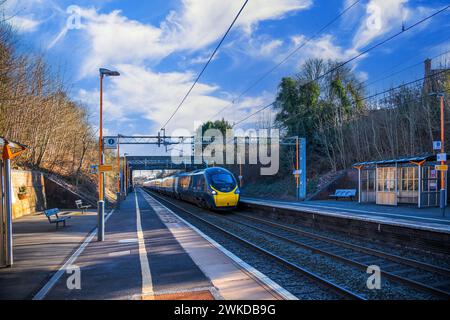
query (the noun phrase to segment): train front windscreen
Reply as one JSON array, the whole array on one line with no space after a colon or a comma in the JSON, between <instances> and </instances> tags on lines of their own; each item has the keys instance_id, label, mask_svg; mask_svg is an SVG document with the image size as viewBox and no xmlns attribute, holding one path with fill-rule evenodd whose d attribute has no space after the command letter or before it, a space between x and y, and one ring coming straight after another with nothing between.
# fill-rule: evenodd
<instances>
[{"instance_id":1,"label":"train front windscreen","mask_svg":"<svg viewBox=\"0 0 450 320\"><path fill-rule=\"evenodd\" d=\"M226 172L215 172L217 173L212 173L209 175L209 179L212 187L217 190L221 192L229 192L233 191L236 187L237 183L232 175Z\"/></svg>"}]
</instances>

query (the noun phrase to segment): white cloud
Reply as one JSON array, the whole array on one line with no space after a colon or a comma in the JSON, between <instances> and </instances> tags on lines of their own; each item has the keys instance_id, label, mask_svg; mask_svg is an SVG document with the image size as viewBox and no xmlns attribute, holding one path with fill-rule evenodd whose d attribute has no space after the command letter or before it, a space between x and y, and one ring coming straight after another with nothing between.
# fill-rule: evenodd
<instances>
[{"instance_id":1,"label":"white cloud","mask_svg":"<svg viewBox=\"0 0 450 320\"><path fill-rule=\"evenodd\" d=\"M177 43L180 48L191 50L198 50L221 38L242 5L244 1L202 0L182 0L182 11L172 11L161 25L165 38L172 43ZM240 28L249 35L261 20L279 19L283 17L288 13L309 8L312 4L312 0L279 0L275 1L267 0L251 0L247 5L235 24L235 28Z\"/></svg>"},{"instance_id":2,"label":"white cloud","mask_svg":"<svg viewBox=\"0 0 450 320\"><path fill-rule=\"evenodd\" d=\"M116 65L120 63L139 63L145 60L158 60L167 55L173 50L161 41L161 29L149 25L143 24L137 21L128 19L122 15L120 11L114 11L108 14L99 14L95 9L82 9L82 20L83 30L88 41L88 50L85 63L83 65L82 76L87 75L97 70L99 66L106 65Z\"/></svg>"},{"instance_id":3,"label":"white cloud","mask_svg":"<svg viewBox=\"0 0 450 320\"><path fill-rule=\"evenodd\" d=\"M31 16L13 16L9 21L16 30L20 33L32 32L36 31L41 22L37 20L36 20Z\"/></svg>"},{"instance_id":4,"label":"white cloud","mask_svg":"<svg viewBox=\"0 0 450 320\"><path fill-rule=\"evenodd\" d=\"M367 72L363 71L358 71L360 72L356 72L356 76L358 80L362 82L366 82L369 78L369 76Z\"/></svg>"},{"instance_id":5,"label":"white cloud","mask_svg":"<svg viewBox=\"0 0 450 320\"><path fill-rule=\"evenodd\" d=\"M242 4L240 1L207 0L183 0L179 10L170 12L164 20L157 26L142 23L123 16L121 11L117 10L103 14L92 8L88 9L82 7L81 11L84 35L88 49L81 76L85 76L92 73L100 65L116 65L122 63L139 63L146 61L155 64L172 53L184 51L190 52L204 49L214 42L221 38ZM308 8L312 5L312 0L279 0L275 2L268 0L251 0L237 21L233 31L240 30L247 34L251 33L261 20L278 19L289 13Z\"/></svg>"},{"instance_id":6,"label":"white cloud","mask_svg":"<svg viewBox=\"0 0 450 320\"><path fill-rule=\"evenodd\" d=\"M275 60L274 58L280 54L283 49L284 41L280 39L274 39L267 36L261 36L252 38L247 41L242 42L243 45L242 52L245 53L254 58L262 58L267 59L267 58Z\"/></svg>"},{"instance_id":7,"label":"white cloud","mask_svg":"<svg viewBox=\"0 0 450 320\"><path fill-rule=\"evenodd\" d=\"M123 64L118 66L121 71L121 76L117 78L107 78L104 83L104 107L105 119L109 120L111 126L117 121L133 119L140 125L144 125L147 132L156 132L170 116L192 83L195 74L176 72L162 73L153 71L147 68L130 64ZM199 82L185 103L167 127L167 133L175 129L183 128L193 132L195 122L203 122L214 116L217 112L229 104L229 100L218 93L218 87ZM228 108L225 113L229 120L239 120L257 109L260 105L273 99L272 95L265 93L259 97L248 97ZM90 106L93 111L97 112L98 106L98 90L89 91L80 90L77 98Z\"/></svg>"},{"instance_id":8,"label":"white cloud","mask_svg":"<svg viewBox=\"0 0 450 320\"><path fill-rule=\"evenodd\" d=\"M122 120L132 118L141 123L149 120L155 132L167 120L191 85L196 75L191 71L175 72L156 72L155 67L159 61L174 52L187 52L187 54L204 49L221 37L242 4L240 1L204 0L183 0L180 10L171 12L158 27L126 18L119 10L104 14L94 9L82 9L82 18L83 30L79 33L86 42L86 57L82 64L81 77L96 74L99 66L105 66L119 69L122 77L107 79L105 83L105 116L110 119ZM228 105L230 93L222 92L218 86L199 82L177 114L166 129L185 128L193 131L194 121L204 121L215 115L220 109ZM260 21L270 19L279 19L291 12L308 8L312 4L312 0L279 0L275 2L267 0L251 0L232 31L240 31L247 40ZM247 98L232 107L232 114L237 120L259 106L262 98ZM278 49L283 41L270 39L259 46L258 51L263 55L270 55ZM80 90L78 97L94 108L98 107L98 92ZM199 63L205 61L205 51L201 51L190 63Z\"/></svg>"},{"instance_id":9,"label":"white cloud","mask_svg":"<svg viewBox=\"0 0 450 320\"><path fill-rule=\"evenodd\" d=\"M298 67L304 63L308 59L313 58L317 58L325 60L330 60L343 61L358 53L352 48L348 49L338 45L335 37L329 34L326 34L322 36L308 41L307 37L303 35L295 35L291 37L290 41L281 46L279 52L274 57L275 61L280 61L286 57L287 55L300 46L303 47L295 53L286 64L289 67L293 65Z\"/></svg>"},{"instance_id":10,"label":"white cloud","mask_svg":"<svg viewBox=\"0 0 450 320\"><path fill-rule=\"evenodd\" d=\"M330 35L325 35L321 37L310 41L309 41L301 51L303 52L302 55L304 59L309 58L321 58L325 60L334 60L343 61L347 59L356 53L354 49L346 49L334 43L336 39Z\"/></svg>"},{"instance_id":11,"label":"white cloud","mask_svg":"<svg viewBox=\"0 0 450 320\"><path fill-rule=\"evenodd\" d=\"M408 5L409 0L371 0L367 3L364 17L361 21L353 40L353 46L356 50L366 46L374 40L385 34L395 30L401 31L403 23L407 27L413 23L430 14L433 9L427 7L419 6L414 8L409 6Z\"/></svg>"}]
</instances>

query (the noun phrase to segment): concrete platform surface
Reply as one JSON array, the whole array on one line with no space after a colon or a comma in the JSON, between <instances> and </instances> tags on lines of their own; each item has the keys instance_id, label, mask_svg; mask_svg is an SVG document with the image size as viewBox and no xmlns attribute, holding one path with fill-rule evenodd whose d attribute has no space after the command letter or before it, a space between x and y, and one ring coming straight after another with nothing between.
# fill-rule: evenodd
<instances>
[{"instance_id":1,"label":"concrete platform surface","mask_svg":"<svg viewBox=\"0 0 450 320\"><path fill-rule=\"evenodd\" d=\"M395 206L385 206L373 204L360 204L354 201L338 200L327 200L307 201L297 202L291 201L271 200L258 198L242 197L240 201L255 204L273 206L281 208L292 209L307 212L323 214L363 220L387 224L403 226L426 230L444 232L450 233L450 209L447 208L445 217L443 217L439 208L420 208L403 205Z\"/></svg>"},{"instance_id":2,"label":"concrete platform surface","mask_svg":"<svg viewBox=\"0 0 450 320\"><path fill-rule=\"evenodd\" d=\"M141 299L145 300L174 299L278 299L289 296L289 292L283 296L283 289L278 287L263 275L256 272L249 272L253 268L238 263L199 233L195 229L179 219L175 214L138 188L136 192L129 194L126 200L122 201L120 208L108 214L105 232L105 241L98 242L96 235L96 213L91 212L82 216L76 215L70 219L66 228L55 229L54 225L49 225L46 217L36 216L17 220L14 224L14 247L15 263L12 268L0 269L0 299Z\"/></svg>"},{"instance_id":3,"label":"concrete platform surface","mask_svg":"<svg viewBox=\"0 0 450 320\"><path fill-rule=\"evenodd\" d=\"M66 227L62 227L56 228L56 224L50 224L46 216L40 213L22 217L13 221L13 243L14 247L13 256L14 261L12 268L0 268L0 299L30 299L48 280L51 274L55 272L76 249L81 243L89 232L95 228L96 224L96 212L89 211L83 215L77 211L62 211L62 216L72 216L66 223Z\"/></svg>"},{"instance_id":4,"label":"concrete platform surface","mask_svg":"<svg viewBox=\"0 0 450 320\"><path fill-rule=\"evenodd\" d=\"M203 234L199 230L195 230L188 223L143 191L142 194L186 251L209 279L210 279L220 296L225 299L242 300L240 299L262 300L285 299L296 299L291 294L263 275L258 272L222 247L213 240Z\"/></svg>"}]
</instances>

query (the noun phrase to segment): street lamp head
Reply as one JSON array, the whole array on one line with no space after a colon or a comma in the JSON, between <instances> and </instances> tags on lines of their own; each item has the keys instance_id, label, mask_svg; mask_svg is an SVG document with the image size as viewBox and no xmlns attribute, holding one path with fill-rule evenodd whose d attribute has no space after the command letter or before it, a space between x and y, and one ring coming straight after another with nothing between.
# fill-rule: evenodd
<instances>
[{"instance_id":1,"label":"street lamp head","mask_svg":"<svg viewBox=\"0 0 450 320\"><path fill-rule=\"evenodd\" d=\"M101 76L120 76L120 73L117 71L113 71L108 69L102 68L100 68L99 71Z\"/></svg>"}]
</instances>

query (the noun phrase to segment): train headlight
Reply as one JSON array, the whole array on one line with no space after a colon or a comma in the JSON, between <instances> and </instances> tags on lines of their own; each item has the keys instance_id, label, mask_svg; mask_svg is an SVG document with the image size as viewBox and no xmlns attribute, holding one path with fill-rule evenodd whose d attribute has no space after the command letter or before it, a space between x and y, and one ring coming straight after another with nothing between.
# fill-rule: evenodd
<instances>
[{"instance_id":1,"label":"train headlight","mask_svg":"<svg viewBox=\"0 0 450 320\"><path fill-rule=\"evenodd\" d=\"M217 193L215 190L211 190L211 194L214 195L218 194Z\"/></svg>"}]
</instances>

